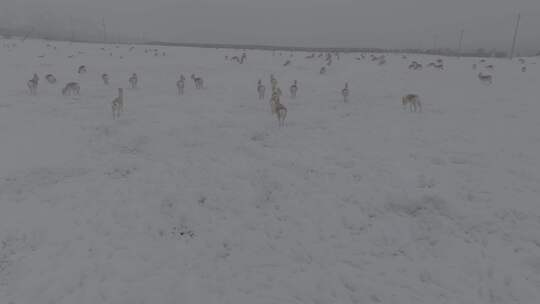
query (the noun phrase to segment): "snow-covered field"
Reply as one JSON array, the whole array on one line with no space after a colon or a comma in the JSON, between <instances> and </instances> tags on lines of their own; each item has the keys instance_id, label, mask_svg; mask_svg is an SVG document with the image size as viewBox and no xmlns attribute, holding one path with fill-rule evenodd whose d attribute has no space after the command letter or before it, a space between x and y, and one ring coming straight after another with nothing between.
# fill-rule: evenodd
<instances>
[{"instance_id":1,"label":"snow-covered field","mask_svg":"<svg viewBox=\"0 0 540 304\"><path fill-rule=\"evenodd\" d=\"M540 65L533 64L537 58L527 58L527 73L516 60L487 59L495 65L493 86L482 85L472 67L479 59L444 58L445 70L408 71L411 59L426 65L436 57L388 55L386 65L355 59L359 54L343 55L330 66L326 75L319 75L323 59L305 59L306 53L297 54L248 51L245 65L224 60L225 56L241 55L240 51L158 47L166 56L146 54L143 47L115 46L52 43L56 50L41 41L27 41L12 48L0 48L0 304L329 304L540 303ZM279 128L267 100L257 100L256 83L260 77L270 92L269 74L275 74L284 93L282 101L289 111L285 128ZM114 122L109 105L119 87L128 87L128 77L136 71L141 88L125 92L125 113ZM418 92L423 102L423 113L410 113L401 108L401 95ZM68 81L80 81L81 97L63 97L59 90ZM26 83L36 72L41 78L37 96L29 96ZM186 95L178 97L175 84L180 72L186 76ZM192 73L204 77L206 89L197 91L189 78ZM300 83L297 100L288 99L288 87L295 78ZM348 80L351 93L347 104L342 101L341 89ZM52 72L60 81L55 85L48 84L43 77ZM101 73L109 73L112 86L102 85ZM77 66L85 64L89 73L78 76ZM282 67L289 58L293 64Z\"/></svg>"}]
</instances>

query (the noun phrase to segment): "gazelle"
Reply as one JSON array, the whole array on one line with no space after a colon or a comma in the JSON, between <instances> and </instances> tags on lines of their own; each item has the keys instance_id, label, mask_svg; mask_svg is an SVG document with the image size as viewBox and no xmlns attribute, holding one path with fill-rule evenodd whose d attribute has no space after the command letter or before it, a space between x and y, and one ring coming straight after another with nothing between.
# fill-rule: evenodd
<instances>
[{"instance_id":1,"label":"gazelle","mask_svg":"<svg viewBox=\"0 0 540 304\"><path fill-rule=\"evenodd\" d=\"M277 85L277 79L275 78L273 74L270 75L270 80L273 92L276 89Z\"/></svg>"},{"instance_id":2,"label":"gazelle","mask_svg":"<svg viewBox=\"0 0 540 304\"><path fill-rule=\"evenodd\" d=\"M265 97L265 92L266 88L265 87L262 83L261 79L259 79L258 82L257 86L257 90L259 98L259 100L263 100Z\"/></svg>"},{"instance_id":3,"label":"gazelle","mask_svg":"<svg viewBox=\"0 0 540 304\"><path fill-rule=\"evenodd\" d=\"M345 86L342 90L342 92L341 92L344 99L344 102L348 102L349 91L348 86L348 82L346 82Z\"/></svg>"},{"instance_id":4,"label":"gazelle","mask_svg":"<svg viewBox=\"0 0 540 304\"><path fill-rule=\"evenodd\" d=\"M409 106L409 110L412 112L420 112L422 111L422 107L419 96L416 94L408 94L402 97L402 105L405 110L408 103Z\"/></svg>"},{"instance_id":5,"label":"gazelle","mask_svg":"<svg viewBox=\"0 0 540 304\"><path fill-rule=\"evenodd\" d=\"M281 95L281 91L279 88L275 88L277 89L273 90L272 95L270 101L271 110L272 114L275 114L275 104L278 103L279 103Z\"/></svg>"},{"instance_id":6,"label":"gazelle","mask_svg":"<svg viewBox=\"0 0 540 304\"><path fill-rule=\"evenodd\" d=\"M290 90L291 98L294 99L295 99L297 94L298 88L297 80L294 80L294 83L291 85Z\"/></svg>"},{"instance_id":7,"label":"gazelle","mask_svg":"<svg viewBox=\"0 0 540 304\"><path fill-rule=\"evenodd\" d=\"M178 94L181 95L185 94L184 93L185 81L185 77L181 74L179 79L176 84L178 90Z\"/></svg>"},{"instance_id":8,"label":"gazelle","mask_svg":"<svg viewBox=\"0 0 540 304\"><path fill-rule=\"evenodd\" d=\"M36 95L37 93L37 89L39 82L39 76L38 78L37 74L34 74L32 79L30 79L27 83L27 85L29 89L31 95Z\"/></svg>"},{"instance_id":9,"label":"gazelle","mask_svg":"<svg viewBox=\"0 0 540 304\"><path fill-rule=\"evenodd\" d=\"M408 68L414 70L420 70L422 69L422 65L419 63L415 61L411 62L411 63Z\"/></svg>"},{"instance_id":10,"label":"gazelle","mask_svg":"<svg viewBox=\"0 0 540 304\"><path fill-rule=\"evenodd\" d=\"M280 98L281 91L278 87L273 93L270 101L271 109L272 114L276 114L278 119L278 123L280 127L284 125L285 119L287 115L287 111L286 107L282 104L281 105Z\"/></svg>"},{"instance_id":11,"label":"gazelle","mask_svg":"<svg viewBox=\"0 0 540 304\"><path fill-rule=\"evenodd\" d=\"M490 75L485 75L481 73L479 73L478 76L479 79L482 83L490 85L492 84L493 77Z\"/></svg>"},{"instance_id":12,"label":"gazelle","mask_svg":"<svg viewBox=\"0 0 540 304\"><path fill-rule=\"evenodd\" d=\"M62 95L67 96L76 95L80 95L80 86L78 83L74 82L71 82L67 84L66 85L62 90Z\"/></svg>"},{"instance_id":13,"label":"gazelle","mask_svg":"<svg viewBox=\"0 0 540 304\"><path fill-rule=\"evenodd\" d=\"M203 87L204 83L202 78L201 77L197 77L193 74L192 73L191 78L194 82L196 89L203 89Z\"/></svg>"},{"instance_id":14,"label":"gazelle","mask_svg":"<svg viewBox=\"0 0 540 304\"><path fill-rule=\"evenodd\" d=\"M55 76L51 74L47 74L45 78L46 78L47 81L51 84L55 84L57 81L55 77L53 77Z\"/></svg>"},{"instance_id":15,"label":"gazelle","mask_svg":"<svg viewBox=\"0 0 540 304\"><path fill-rule=\"evenodd\" d=\"M131 77L129 78L129 82L131 86L132 90L133 89L137 88L138 82L138 77L136 73L133 73Z\"/></svg>"},{"instance_id":16,"label":"gazelle","mask_svg":"<svg viewBox=\"0 0 540 304\"><path fill-rule=\"evenodd\" d=\"M109 85L109 78L108 74L104 73L103 75L102 73L102 77L101 75L103 81L105 85Z\"/></svg>"},{"instance_id":17,"label":"gazelle","mask_svg":"<svg viewBox=\"0 0 540 304\"><path fill-rule=\"evenodd\" d=\"M287 108L282 104L278 100L275 104L275 110L278 120L278 124L281 128L282 127L285 125L285 121L287 114Z\"/></svg>"},{"instance_id":18,"label":"gazelle","mask_svg":"<svg viewBox=\"0 0 540 304\"><path fill-rule=\"evenodd\" d=\"M116 119L120 117L120 115L123 111L124 105L123 92L123 88L119 88L118 91L118 97L117 97L112 101L111 105L112 109L113 119Z\"/></svg>"},{"instance_id":19,"label":"gazelle","mask_svg":"<svg viewBox=\"0 0 540 304\"><path fill-rule=\"evenodd\" d=\"M87 69L85 65L80 65L82 66L79 66L78 70L78 74L85 74L87 71Z\"/></svg>"}]
</instances>

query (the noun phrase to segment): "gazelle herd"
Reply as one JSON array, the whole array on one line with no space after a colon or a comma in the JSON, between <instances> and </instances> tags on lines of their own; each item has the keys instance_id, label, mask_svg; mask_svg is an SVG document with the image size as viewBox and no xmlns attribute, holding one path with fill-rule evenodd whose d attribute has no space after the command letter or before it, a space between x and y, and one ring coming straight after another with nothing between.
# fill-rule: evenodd
<instances>
[{"instance_id":1,"label":"gazelle herd","mask_svg":"<svg viewBox=\"0 0 540 304\"><path fill-rule=\"evenodd\" d=\"M282 101L283 93L274 74L270 74L270 85L271 93L269 102L272 115L276 115L280 127L285 126L285 120L287 116L287 108ZM304 57L304 59L324 61L319 70L320 77L325 77L333 63L340 60L339 52L329 53L313 53ZM476 71L481 70L476 75L481 84L488 85L493 85L493 75L485 72L495 72L495 66L482 59L472 64L472 69ZM401 97L402 107L412 112L422 112L422 104L418 94L407 94ZM118 96L111 101L113 119L119 118L124 109L124 88L118 88ZM67 83L61 90L62 96L79 96L81 88L79 82L72 81ZM366 54L361 54L354 58L359 61L366 60L371 61L380 66L387 64L386 55ZM38 75L34 74L32 78L26 82L31 95L36 95L40 80ZM201 90L205 89L203 77L191 73L190 77L196 90ZM184 96L186 77L181 73L176 83L177 92L179 96ZM256 87L259 100L264 100L266 96L266 87L259 77ZM289 87L290 99L297 99L299 88L298 80L294 79ZM138 73L132 73L127 82L131 89L139 89L139 77ZM441 71L445 71L443 60L439 59L428 63L424 66ZM341 90L341 95L345 103L349 102L350 93L349 82L345 82ZM245 63L248 55L244 52L239 56L225 56L225 60L231 60L241 64ZM419 71L423 69L424 65L417 61L410 61L407 68L412 71ZM76 71L80 78L89 72L86 65L80 65ZM48 74L44 77L51 86L57 83L56 77L52 74ZM285 67L293 66L294 55L291 53L288 59L280 66ZM105 86L109 86L110 82L109 74L103 73L100 78ZM520 58L521 72L525 73L527 69L524 59ZM160 55L157 49L145 49L145 53ZM409 60L407 55L401 55L400 59L405 61ZM133 51L136 47L130 47L129 52ZM164 51L162 56L167 56ZM272 56L276 56L275 50ZM280 51L279 56L283 56Z\"/></svg>"}]
</instances>

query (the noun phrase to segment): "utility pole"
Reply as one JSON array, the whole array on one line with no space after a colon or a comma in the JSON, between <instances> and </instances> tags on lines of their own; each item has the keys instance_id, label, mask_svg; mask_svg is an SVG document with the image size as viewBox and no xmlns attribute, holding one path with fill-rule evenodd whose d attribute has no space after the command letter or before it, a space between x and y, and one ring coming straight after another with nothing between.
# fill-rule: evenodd
<instances>
[{"instance_id":1,"label":"utility pole","mask_svg":"<svg viewBox=\"0 0 540 304\"><path fill-rule=\"evenodd\" d=\"M462 43L464 34L464 30L463 29L460 31L459 46L459 51L458 56L461 57L462 53Z\"/></svg>"},{"instance_id":2,"label":"utility pole","mask_svg":"<svg viewBox=\"0 0 540 304\"><path fill-rule=\"evenodd\" d=\"M103 35L104 44L105 43L107 42L107 34L106 27L105 18L102 18Z\"/></svg>"},{"instance_id":3,"label":"utility pole","mask_svg":"<svg viewBox=\"0 0 540 304\"><path fill-rule=\"evenodd\" d=\"M74 38L75 34L74 36L73 22L73 18L74 17L70 16L70 26L71 38L71 42L75 41L74 40Z\"/></svg>"},{"instance_id":4,"label":"utility pole","mask_svg":"<svg viewBox=\"0 0 540 304\"><path fill-rule=\"evenodd\" d=\"M510 59L512 59L514 55L516 43L517 37L518 32L520 23L521 15L522 14L518 13L517 18L514 35L513 38L512 47L510 55Z\"/></svg>"}]
</instances>

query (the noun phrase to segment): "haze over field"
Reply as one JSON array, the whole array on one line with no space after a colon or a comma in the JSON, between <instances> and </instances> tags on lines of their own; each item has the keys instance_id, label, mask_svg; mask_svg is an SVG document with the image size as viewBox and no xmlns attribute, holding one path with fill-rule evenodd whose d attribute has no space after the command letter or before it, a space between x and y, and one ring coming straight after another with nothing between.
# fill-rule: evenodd
<instances>
[{"instance_id":1,"label":"haze over field","mask_svg":"<svg viewBox=\"0 0 540 304\"><path fill-rule=\"evenodd\" d=\"M463 49L496 48L506 52L510 49L516 14L519 10L524 13L518 41L518 51L524 54L535 53L540 49L538 30L540 26L540 1L534 0L466 0L444 1L416 0L370 0L364 1L342 0L329 1L319 0L280 0L274 1L252 0L210 0L192 1L158 0L151 1L141 0L3 0L0 4L0 26L31 25L67 36L74 32L78 36L101 37L101 21L103 16L111 33L128 37L177 42L189 42L310 46L348 46L394 48L406 48L457 47L460 29L465 29Z\"/></svg>"},{"instance_id":2,"label":"haze over field","mask_svg":"<svg viewBox=\"0 0 540 304\"><path fill-rule=\"evenodd\" d=\"M527 304L540 303L540 88L540 0L531 0L93 0L0 0L0 304ZM510 56L517 16L522 16L515 54ZM464 33L463 48L458 47L460 33Z\"/></svg>"}]
</instances>

